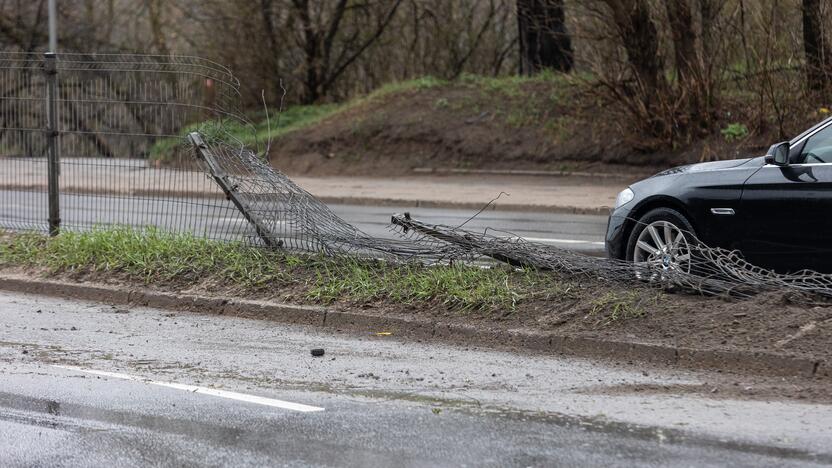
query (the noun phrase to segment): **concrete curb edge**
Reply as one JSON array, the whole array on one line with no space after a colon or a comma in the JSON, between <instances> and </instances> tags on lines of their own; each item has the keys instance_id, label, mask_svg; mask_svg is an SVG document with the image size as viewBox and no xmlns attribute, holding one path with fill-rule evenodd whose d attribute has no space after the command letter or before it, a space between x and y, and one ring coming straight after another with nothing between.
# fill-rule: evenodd
<instances>
[{"instance_id":1,"label":"concrete curb edge","mask_svg":"<svg viewBox=\"0 0 832 468\"><path fill-rule=\"evenodd\" d=\"M360 313L315 306L307 306L224 297L215 297L182 293L174 293L141 288L125 289L109 285L77 283L15 275L0 274L0 290L100 302L112 305L134 305L181 311L269 320L289 324L322 327L341 332L368 332L390 331L395 337L491 347L579 357L612 360L629 364L637 362L692 369L741 372L767 376L832 378L832 365L824 362L773 354L734 351L706 350L568 336L520 329L512 330L490 330L469 326Z\"/></svg>"},{"instance_id":2,"label":"concrete curb edge","mask_svg":"<svg viewBox=\"0 0 832 468\"><path fill-rule=\"evenodd\" d=\"M363 197L343 197L319 196L318 199L325 203L330 204L358 205L362 206L407 207L445 209L481 210L487 203L473 202L431 201L395 199ZM608 215L611 207L585 207L517 204L496 202L488 206L487 211L534 212L564 214Z\"/></svg>"},{"instance_id":3,"label":"concrete curb edge","mask_svg":"<svg viewBox=\"0 0 832 468\"><path fill-rule=\"evenodd\" d=\"M545 170L523 169L472 169L448 167L418 167L412 169L412 173L422 175L427 174L450 175L481 175L514 176L553 177L578 177L600 179L636 180L649 177L654 173L659 171L631 172L625 175L619 173L611 172L578 171L564 170Z\"/></svg>"}]
</instances>

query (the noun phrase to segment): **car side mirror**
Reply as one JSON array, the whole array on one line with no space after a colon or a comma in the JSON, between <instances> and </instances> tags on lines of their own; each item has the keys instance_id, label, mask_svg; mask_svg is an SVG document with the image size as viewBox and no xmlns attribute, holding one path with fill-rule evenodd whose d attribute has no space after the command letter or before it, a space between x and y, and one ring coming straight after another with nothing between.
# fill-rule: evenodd
<instances>
[{"instance_id":1,"label":"car side mirror","mask_svg":"<svg viewBox=\"0 0 832 468\"><path fill-rule=\"evenodd\" d=\"M788 140L771 146L766 155L765 160L766 164L772 164L780 166L786 166L789 164L790 144Z\"/></svg>"}]
</instances>

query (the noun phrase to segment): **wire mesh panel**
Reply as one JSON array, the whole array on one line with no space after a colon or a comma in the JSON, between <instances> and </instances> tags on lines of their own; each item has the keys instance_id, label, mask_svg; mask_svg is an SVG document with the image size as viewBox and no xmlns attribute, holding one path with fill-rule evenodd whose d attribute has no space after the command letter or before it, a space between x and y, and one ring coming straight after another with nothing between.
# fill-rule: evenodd
<instances>
[{"instance_id":1,"label":"wire mesh panel","mask_svg":"<svg viewBox=\"0 0 832 468\"><path fill-rule=\"evenodd\" d=\"M234 105L238 97L238 82L226 69L206 60L184 57L100 55L94 56L72 54L59 56L57 69L59 78L58 117L61 170L61 208L63 229L87 229L94 225L115 224L138 227L153 226L170 232L187 232L215 239L227 239L250 229L239 214L210 180L194 170L193 158L183 138L185 126L225 119L244 122Z\"/></svg>"},{"instance_id":2,"label":"wire mesh panel","mask_svg":"<svg viewBox=\"0 0 832 468\"><path fill-rule=\"evenodd\" d=\"M245 217L254 230L261 245L322 253L329 255L365 255L400 260L414 259L434 261L467 256L466 252L455 245L442 241L414 243L407 239L377 237L366 234L334 213L321 201L294 183L290 178L270 165L244 146L221 138L204 138L197 131L189 135L204 169Z\"/></svg>"},{"instance_id":3,"label":"wire mesh panel","mask_svg":"<svg viewBox=\"0 0 832 468\"><path fill-rule=\"evenodd\" d=\"M56 62L56 145L60 160L60 197L61 230L84 230L101 225L153 226L171 232L187 232L214 239L228 240L253 235L251 227L215 184L196 168L191 147L185 139L187 127L210 128L232 127L244 132L249 125L237 109L239 83L223 66L199 58L122 55L58 54ZM2 179L0 183L0 228L47 230L47 95L45 57L31 54L6 54L0 66L3 93L1 150Z\"/></svg>"},{"instance_id":4,"label":"wire mesh panel","mask_svg":"<svg viewBox=\"0 0 832 468\"><path fill-rule=\"evenodd\" d=\"M47 127L45 93L46 83L42 57L23 53L0 53L0 190L0 228L6 229L47 231L48 210L46 192L47 148L45 131Z\"/></svg>"}]
</instances>

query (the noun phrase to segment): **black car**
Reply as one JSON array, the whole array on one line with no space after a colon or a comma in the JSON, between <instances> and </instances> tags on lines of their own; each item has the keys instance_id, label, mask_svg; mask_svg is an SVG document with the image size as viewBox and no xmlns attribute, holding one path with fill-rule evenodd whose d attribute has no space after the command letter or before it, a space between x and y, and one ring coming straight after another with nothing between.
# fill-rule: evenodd
<instances>
[{"instance_id":1,"label":"black car","mask_svg":"<svg viewBox=\"0 0 832 468\"><path fill-rule=\"evenodd\" d=\"M688 243L696 239L709 246L737 250L749 263L782 272L809 269L826 272L832 271L832 117L816 125L790 141L773 145L766 156L692 164L667 170L633 184L619 194L609 219L606 237L606 249L611 258L640 262L653 262L664 265L683 265L691 259Z\"/></svg>"}]
</instances>

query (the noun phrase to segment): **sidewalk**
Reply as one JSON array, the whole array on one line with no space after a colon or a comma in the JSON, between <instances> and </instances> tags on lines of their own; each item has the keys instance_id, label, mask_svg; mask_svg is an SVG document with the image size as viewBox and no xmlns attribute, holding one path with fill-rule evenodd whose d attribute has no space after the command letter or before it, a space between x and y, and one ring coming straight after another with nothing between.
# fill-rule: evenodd
<instances>
[{"instance_id":1,"label":"sidewalk","mask_svg":"<svg viewBox=\"0 0 832 468\"><path fill-rule=\"evenodd\" d=\"M489 209L600 214L605 214L612 205L618 192L629 184L625 179L560 176L474 175L425 175L385 178L380 173L378 177L291 177L298 185L328 203L479 209L499 196ZM204 173L147 167L144 161L133 160L121 161L114 160L66 159L61 166L61 190L65 192L101 194L211 197L222 196L220 190ZM46 190L46 160L0 159L0 190Z\"/></svg>"},{"instance_id":2,"label":"sidewalk","mask_svg":"<svg viewBox=\"0 0 832 468\"><path fill-rule=\"evenodd\" d=\"M498 197L489 209L506 210L606 214L613 203L618 192L627 186L627 182L619 180L594 182L585 178L563 177L501 176L415 176L398 178L358 178L338 177L322 178L294 177L294 181L326 202L355 204L398 205L445 208L479 209Z\"/></svg>"}]
</instances>

